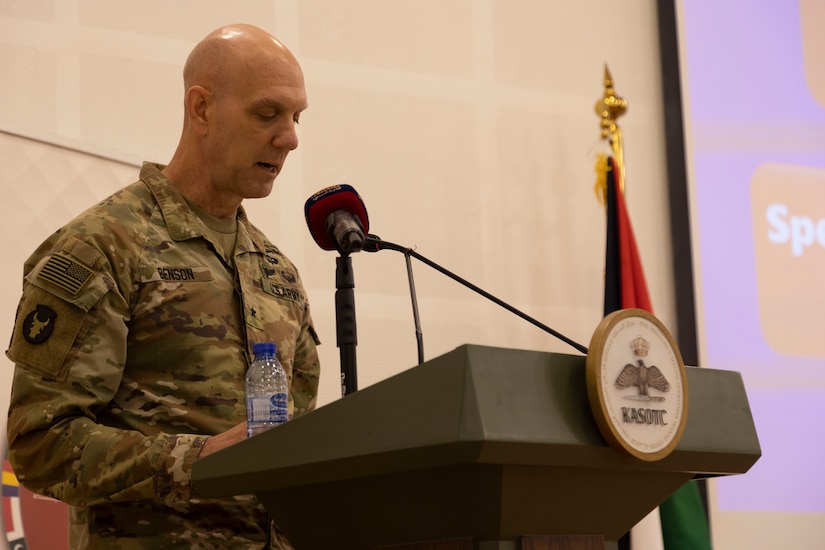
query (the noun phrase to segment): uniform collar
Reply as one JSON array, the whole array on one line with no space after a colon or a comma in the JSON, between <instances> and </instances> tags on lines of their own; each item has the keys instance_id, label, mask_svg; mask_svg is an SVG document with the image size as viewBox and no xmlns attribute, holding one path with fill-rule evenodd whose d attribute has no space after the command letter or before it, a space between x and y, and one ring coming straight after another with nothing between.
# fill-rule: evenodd
<instances>
[{"instance_id":1,"label":"uniform collar","mask_svg":"<svg viewBox=\"0 0 825 550\"><path fill-rule=\"evenodd\" d=\"M205 227L203 222L189 206L179 190L165 177L161 171L165 166L161 164L144 162L140 172L140 178L150 190L158 204L170 235L175 241L180 241L205 236ZM238 238L236 246L236 253L257 251L263 253L265 249L262 237L257 231L252 231L245 211L241 205L237 214L238 226Z\"/></svg>"}]
</instances>

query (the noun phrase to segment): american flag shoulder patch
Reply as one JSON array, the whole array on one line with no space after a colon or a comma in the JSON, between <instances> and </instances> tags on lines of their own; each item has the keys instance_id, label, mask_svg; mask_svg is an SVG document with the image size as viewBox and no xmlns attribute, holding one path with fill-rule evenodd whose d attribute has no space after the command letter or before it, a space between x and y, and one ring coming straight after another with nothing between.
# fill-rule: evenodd
<instances>
[{"instance_id":1,"label":"american flag shoulder patch","mask_svg":"<svg viewBox=\"0 0 825 550\"><path fill-rule=\"evenodd\" d=\"M92 271L68 257L60 254L54 254L47 261L40 272L37 278L48 282L69 293L75 297L92 275Z\"/></svg>"}]
</instances>

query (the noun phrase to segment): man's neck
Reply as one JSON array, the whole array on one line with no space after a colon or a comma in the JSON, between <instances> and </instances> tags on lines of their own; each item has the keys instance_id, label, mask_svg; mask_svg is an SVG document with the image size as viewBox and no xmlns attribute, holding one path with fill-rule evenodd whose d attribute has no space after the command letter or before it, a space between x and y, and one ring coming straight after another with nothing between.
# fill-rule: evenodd
<instances>
[{"instance_id":1,"label":"man's neck","mask_svg":"<svg viewBox=\"0 0 825 550\"><path fill-rule=\"evenodd\" d=\"M209 193L212 188L210 183L203 183L208 181L206 175L201 173L197 170L187 170L180 168L180 164L174 159L161 171L164 175L181 193L190 203L194 204L204 212L218 219L235 219L242 200L235 200L231 202L224 200L215 193Z\"/></svg>"}]
</instances>

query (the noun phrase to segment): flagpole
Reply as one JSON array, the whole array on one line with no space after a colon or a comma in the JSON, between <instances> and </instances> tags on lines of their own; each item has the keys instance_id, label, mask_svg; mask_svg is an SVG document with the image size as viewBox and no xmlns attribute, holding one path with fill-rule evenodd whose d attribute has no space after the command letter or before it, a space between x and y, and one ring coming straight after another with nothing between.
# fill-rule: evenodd
<instances>
[{"instance_id":1,"label":"flagpole","mask_svg":"<svg viewBox=\"0 0 825 550\"><path fill-rule=\"evenodd\" d=\"M603 82L604 88L603 97L595 103L595 113L600 116L601 137L608 141L617 171L616 177L619 183L621 192L624 193L625 171L624 163L622 131L616 120L627 111L628 103L626 99L616 94L613 85L613 79L607 64L605 64ZM606 170L610 169L606 158L600 157L597 167L598 178L596 191L603 203L606 203Z\"/></svg>"},{"instance_id":2,"label":"flagpole","mask_svg":"<svg viewBox=\"0 0 825 550\"><path fill-rule=\"evenodd\" d=\"M604 87L603 96L595 103L595 112L600 118L601 138L609 143L610 152L599 156L596 166L597 177L596 190L598 197L605 206L606 217L605 302L604 315L619 309L638 307L653 312L638 251L624 200L625 188L625 170L622 132L616 120L627 112L628 101L615 93L611 72L605 63L603 83ZM658 507L617 541L618 550L664 550Z\"/></svg>"},{"instance_id":3,"label":"flagpole","mask_svg":"<svg viewBox=\"0 0 825 550\"><path fill-rule=\"evenodd\" d=\"M597 177L596 190L606 207L607 229L605 264L605 315L615 310L637 307L653 313L642 266L625 203L625 170L621 129L616 120L626 112L628 105L627 100L615 94L611 73L605 64L603 97L595 104L596 114L600 116L601 137L609 142L611 158L600 154L596 167ZM678 490L649 515L632 528L631 533L620 538L618 544L619 550L660 550L711 549L708 519L696 482L691 481Z\"/></svg>"}]
</instances>

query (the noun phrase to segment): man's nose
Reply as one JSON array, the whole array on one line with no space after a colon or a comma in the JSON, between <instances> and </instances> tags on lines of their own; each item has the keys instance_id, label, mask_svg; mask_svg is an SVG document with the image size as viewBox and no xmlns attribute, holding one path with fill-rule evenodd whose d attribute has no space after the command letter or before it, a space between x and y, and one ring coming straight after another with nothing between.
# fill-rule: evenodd
<instances>
[{"instance_id":1,"label":"man's nose","mask_svg":"<svg viewBox=\"0 0 825 550\"><path fill-rule=\"evenodd\" d=\"M272 143L273 147L278 148L284 148L290 150L295 150L298 146L297 124L293 121L290 120L280 127L273 138Z\"/></svg>"}]
</instances>

